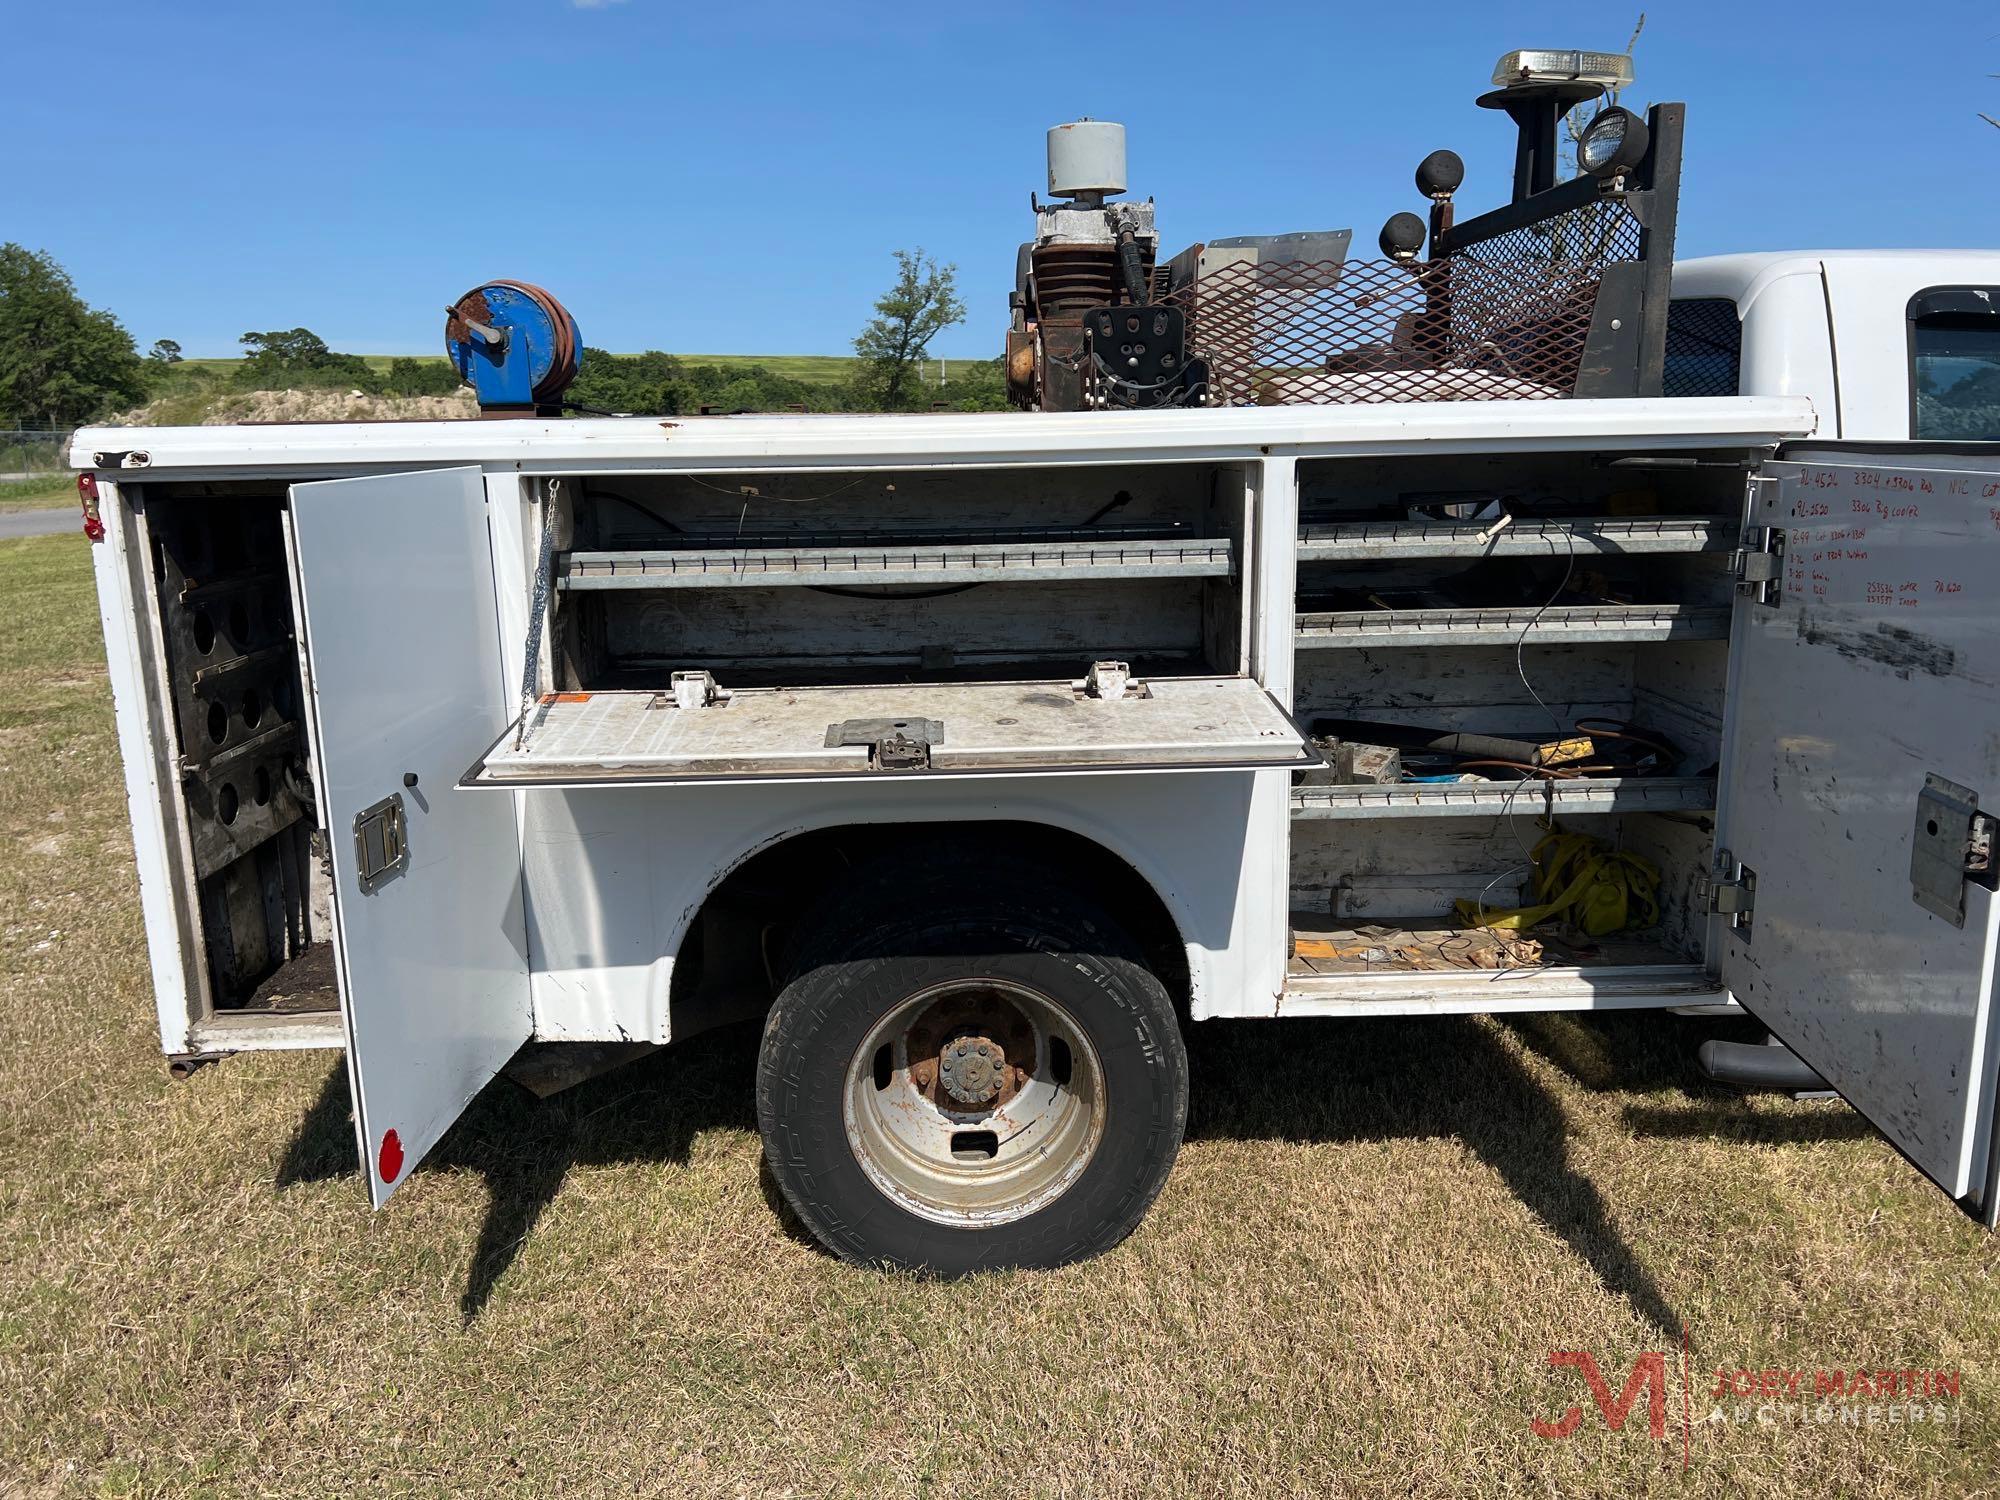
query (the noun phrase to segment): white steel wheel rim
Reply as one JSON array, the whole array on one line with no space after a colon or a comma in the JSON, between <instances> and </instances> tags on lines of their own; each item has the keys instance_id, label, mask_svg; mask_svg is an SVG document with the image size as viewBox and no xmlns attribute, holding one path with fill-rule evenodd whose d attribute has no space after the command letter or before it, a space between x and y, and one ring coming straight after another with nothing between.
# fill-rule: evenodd
<instances>
[{"instance_id":1,"label":"white steel wheel rim","mask_svg":"<svg viewBox=\"0 0 2000 1500\"><path fill-rule=\"evenodd\" d=\"M876 1188L908 1211L933 1222L971 1229L1021 1220L1064 1194L1084 1171L1103 1140L1105 1112L1104 1072L1095 1047L1068 1011L1042 992L1009 980L960 980L926 989L893 1006L871 1029L851 1058L843 1094L844 1125L853 1156ZM962 1096L982 1082L978 1064L1004 1051L1007 1081L991 1099ZM966 1043L957 1075L949 1073L943 1055Z\"/></svg>"}]
</instances>

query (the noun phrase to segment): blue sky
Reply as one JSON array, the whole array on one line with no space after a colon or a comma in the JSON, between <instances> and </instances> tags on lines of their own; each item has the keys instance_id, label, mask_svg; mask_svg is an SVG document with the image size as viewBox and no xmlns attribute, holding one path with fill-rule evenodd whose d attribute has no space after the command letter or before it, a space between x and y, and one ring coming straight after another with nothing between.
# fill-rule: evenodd
<instances>
[{"instance_id":1,"label":"blue sky","mask_svg":"<svg viewBox=\"0 0 2000 1500\"><path fill-rule=\"evenodd\" d=\"M971 317L932 349L953 358L995 354L1048 125L1085 114L1127 124L1132 192L1156 197L1166 248L1224 234L1352 227L1366 244L1389 213L1419 206L1409 176L1425 151L1449 145L1469 164L1461 213L1492 207L1507 194L1512 127L1473 104L1500 52L1516 46L1621 47L1639 4L1208 5L667 3L663 0L402 0L398 3L4 2L5 97L15 145L0 196L0 237L48 250L142 342L175 337L190 354L233 355L240 332L303 325L353 352L434 352L446 302L477 281L504 275L543 283L572 307L589 343L622 351L844 353L892 270L891 250L919 245L956 264ZM1764 248L2000 244L2000 133L1976 116L1999 111L2000 14L1992 3L1704 3L1650 4L1628 105L1676 98L1690 106L1681 253Z\"/></svg>"}]
</instances>

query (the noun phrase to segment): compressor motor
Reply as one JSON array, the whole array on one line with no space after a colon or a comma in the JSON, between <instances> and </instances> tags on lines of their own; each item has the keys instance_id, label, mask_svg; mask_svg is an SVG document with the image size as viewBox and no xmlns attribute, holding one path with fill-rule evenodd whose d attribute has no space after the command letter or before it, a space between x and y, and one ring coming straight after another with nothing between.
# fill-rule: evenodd
<instances>
[{"instance_id":1,"label":"compressor motor","mask_svg":"<svg viewBox=\"0 0 2000 1500\"><path fill-rule=\"evenodd\" d=\"M1047 189L1055 201L1045 203L1030 195L1036 218L1036 238L1020 247L1005 359L1010 395L1017 405L1048 410L1076 410L1094 406L1142 407L1181 404L1198 395L1205 378L1201 366L1187 357L1184 313L1153 296L1159 243L1152 202L1107 201L1126 191L1125 129L1121 124L1085 119L1053 127L1047 132Z\"/></svg>"}]
</instances>

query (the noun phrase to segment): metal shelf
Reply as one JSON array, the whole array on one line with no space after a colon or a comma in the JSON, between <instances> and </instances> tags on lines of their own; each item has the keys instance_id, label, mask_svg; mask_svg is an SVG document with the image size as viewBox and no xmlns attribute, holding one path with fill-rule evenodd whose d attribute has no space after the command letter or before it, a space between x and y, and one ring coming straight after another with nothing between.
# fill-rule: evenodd
<instances>
[{"instance_id":1,"label":"metal shelf","mask_svg":"<svg viewBox=\"0 0 2000 1500\"><path fill-rule=\"evenodd\" d=\"M1233 572L1233 548L1227 538L1133 539L1011 542L995 541L921 545L839 545L757 548L697 548L666 550L569 552L560 561L556 585L569 591L677 587L749 587L982 583L1061 580L1229 577Z\"/></svg>"},{"instance_id":2,"label":"metal shelf","mask_svg":"<svg viewBox=\"0 0 2000 1500\"><path fill-rule=\"evenodd\" d=\"M1302 785L1291 788L1291 816L1296 819L1407 818L1553 813L1560 816L1646 812L1710 811L1715 807L1715 781L1704 777L1609 778L1499 782Z\"/></svg>"},{"instance_id":3,"label":"metal shelf","mask_svg":"<svg viewBox=\"0 0 2000 1500\"><path fill-rule=\"evenodd\" d=\"M1305 524L1300 527L1296 554L1300 562L1329 562L1510 556L1567 556L1572 545L1577 556L1632 554L1684 554L1727 551L1734 548L1741 525L1719 518L1699 515L1627 518L1517 519L1489 541L1483 539L1490 522L1374 521Z\"/></svg>"},{"instance_id":4,"label":"metal shelf","mask_svg":"<svg viewBox=\"0 0 2000 1500\"><path fill-rule=\"evenodd\" d=\"M1295 642L1298 649L1411 647L1471 645L1512 645L1526 633L1527 642L1544 645L1583 642L1637 642L1724 639L1728 633L1730 612L1727 608L1666 605L1602 605L1471 609L1376 610L1299 613L1295 619Z\"/></svg>"}]
</instances>

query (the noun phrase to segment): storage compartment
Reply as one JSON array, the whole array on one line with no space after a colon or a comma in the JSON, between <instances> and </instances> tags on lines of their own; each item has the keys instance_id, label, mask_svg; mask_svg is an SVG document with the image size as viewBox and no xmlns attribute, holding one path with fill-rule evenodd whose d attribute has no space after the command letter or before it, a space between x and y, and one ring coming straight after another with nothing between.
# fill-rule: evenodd
<instances>
[{"instance_id":1,"label":"storage compartment","mask_svg":"<svg viewBox=\"0 0 2000 1500\"><path fill-rule=\"evenodd\" d=\"M288 580L283 520L284 490L220 486L147 486L142 501L157 619L156 700L170 728L172 795L178 806L200 961L193 989L204 1017L249 1019L334 1013L339 1006L330 945L330 886L313 848L319 827L308 765L309 747Z\"/></svg>"},{"instance_id":2,"label":"storage compartment","mask_svg":"<svg viewBox=\"0 0 2000 1500\"><path fill-rule=\"evenodd\" d=\"M731 688L1078 676L1092 660L1122 659L1139 675L1227 675L1242 671L1247 491L1243 469L1208 464L1092 467L576 478L557 486L553 687L567 691L664 688L671 670L707 670Z\"/></svg>"},{"instance_id":3,"label":"storage compartment","mask_svg":"<svg viewBox=\"0 0 2000 1500\"><path fill-rule=\"evenodd\" d=\"M491 749L466 780L476 786L761 776L1291 766L1306 760L1294 726L1248 674L1247 556L1253 529L1246 466L1177 465L565 478L547 486L550 657L534 669L546 690L521 723Z\"/></svg>"},{"instance_id":4,"label":"storage compartment","mask_svg":"<svg viewBox=\"0 0 2000 1500\"><path fill-rule=\"evenodd\" d=\"M1406 998L1430 984L1500 980L1526 999L1602 1004L1709 989L1706 902L1742 501L1749 461L1737 454L1603 456L1562 453L1301 464L1294 712L1329 764L1298 777L1292 796L1290 891L1295 940L1288 989L1324 1000ZM1592 938L1558 916L1516 934L1479 926L1457 903L1505 910L1529 901L1537 843L1551 828L1590 835L1603 850L1635 855L1658 874L1658 917Z\"/></svg>"}]
</instances>

